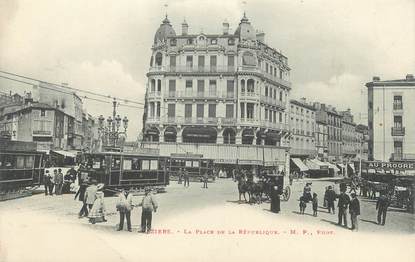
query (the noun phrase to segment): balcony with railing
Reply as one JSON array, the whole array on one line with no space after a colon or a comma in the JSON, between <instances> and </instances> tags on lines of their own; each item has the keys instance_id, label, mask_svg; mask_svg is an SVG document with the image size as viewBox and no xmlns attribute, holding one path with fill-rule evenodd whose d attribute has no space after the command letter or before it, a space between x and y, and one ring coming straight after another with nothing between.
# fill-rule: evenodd
<instances>
[{"instance_id":1,"label":"balcony with railing","mask_svg":"<svg viewBox=\"0 0 415 262\"><path fill-rule=\"evenodd\" d=\"M241 72L251 72L260 74L267 78L280 84L287 87L291 87L291 83L288 81L280 78L271 74L265 72L256 66L238 66L238 71Z\"/></svg>"},{"instance_id":2,"label":"balcony with railing","mask_svg":"<svg viewBox=\"0 0 415 262\"><path fill-rule=\"evenodd\" d=\"M404 136L405 134L405 127L392 127L391 130L391 135L394 136Z\"/></svg>"},{"instance_id":3,"label":"balcony with railing","mask_svg":"<svg viewBox=\"0 0 415 262\"><path fill-rule=\"evenodd\" d=\"M280 108L285 109L286 107L284 102L278 99L275 99L271 97L262 95L261 96L260 98L261 102L271 105L276 106Z\"/></svg>"},{"instance_id":4,"label":"balcony with railing","mask_svg":"<svg viewBox=\"0 0 415 262\"><path fill-rule=\"evenodd\" d=\"M148 98L160 98L161 96L161 92L159 91L151 91L147 94Z\"/></svg>"},{"instance_id":5,"label":"balcony with railing","mask_svg":"<svg viewBox=\"0 0 415 262\"><path fill-rule=\"evenodd\" d=\"M403 110L403 106L402 102L395 102L397 101L393 102L393 110L395 111L399 111Z\"/></svg>"},{"instance_id":6,"label":"balcony with railing","mask_svg":"<svg viewBox=\"0 0 415 262\"><path fill-rule=\"evenodd\" d=\"M195 65L179 65L175 66L155 66L150 68L149 72L160 72L181 73L218 73L235 72L236 67L232 66L213 66L207 65L203 66Z\"/></svg>"},{"instance_id":7,"label":"balcony with railing","mask_svg":"<svg viewBox=\"0 0 415 262\"><path fill-rule=\"evenodd\" d=\"M168 94L168 98L173 98L194 99L219 99L223 98L230 99L234 99L237 97L236 96L235 92L219 91L215 91L211 90L200 92L202 91L186 90L184 91L169 91Z\"/></svg>"}]
</instances>

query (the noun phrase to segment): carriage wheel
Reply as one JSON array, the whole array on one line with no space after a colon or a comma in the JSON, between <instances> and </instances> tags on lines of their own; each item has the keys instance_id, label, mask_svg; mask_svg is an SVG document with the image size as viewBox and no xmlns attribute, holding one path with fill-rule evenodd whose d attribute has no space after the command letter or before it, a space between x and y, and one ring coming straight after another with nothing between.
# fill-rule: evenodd
<instances>
[{"instance_id":1,"label":"carriage wheel","mask_svg":"<svg viewBox=\"0 0 415 262\"><path fill-rule=\"evenodd\" d=\"M287 185L284 191L283 198L284 201L288 201L290 197L291 191L290 187L288 186Z\"/></svg>"}]
</instances>

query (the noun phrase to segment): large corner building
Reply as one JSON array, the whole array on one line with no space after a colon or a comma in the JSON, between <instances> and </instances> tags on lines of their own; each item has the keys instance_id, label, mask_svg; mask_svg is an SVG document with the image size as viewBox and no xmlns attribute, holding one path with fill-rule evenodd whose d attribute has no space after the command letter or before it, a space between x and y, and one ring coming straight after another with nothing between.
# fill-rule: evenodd
<instances>
[{"instance_id":1,"label":"large corner building","mask_svg":"<svg viewBox=\"0 0 415 262\"><path fill-rule=\"evenodd\" d=\"M264 40L265 33L256 31L245 14L234 32L230 32L228 23L224 21L222 32L218 34L190 33L188 24L183 21L181 33L177 34L167 17L163 20L154 37L146 94L146 111L144 115L144 146L160 149L161 154L180 153L203 154L204 157L214 159L215 163L230 164L278 166L282 170L289 159L287 153L289 142L288 110L291 85L289 79L290 71L287 58L279 51L267 45Z\"/></svg>"},{"instance_id":2,"label":"large corner building","mask_svg":"<svg viewBox=\"0 0 415 262\"><path fill-rule=\"evenodd\" d=\"M408 74L405 79L391 80L382 80L378 77L373 77L373 81L366 84L368 91L368 107L369 151L368 156L370 160L393 161L411 161L415 160L415 118L413 114L415 111L415 80L412 74Z\"/></svg>"}]
</instances>

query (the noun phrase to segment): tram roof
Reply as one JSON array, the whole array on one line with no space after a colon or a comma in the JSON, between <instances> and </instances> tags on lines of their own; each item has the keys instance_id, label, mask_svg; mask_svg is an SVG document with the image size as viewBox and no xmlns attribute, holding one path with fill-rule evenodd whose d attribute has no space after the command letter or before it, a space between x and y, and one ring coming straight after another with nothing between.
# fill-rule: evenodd
<instances>
[{"instance_id":1,"label":"tram roof","mask_svg":"<svg viewBox=\"0 0 415 262\"><path fill-rule=\"evenodd\" d=\"M142 156L161 157L166 157L159 154L151 151L143 152L145 151L139 152L117 152L109 151L105 151L103 152L99 152L87 153L85 154L98 155L109 155L128 156Z\"/></svg>"}]
</instances>

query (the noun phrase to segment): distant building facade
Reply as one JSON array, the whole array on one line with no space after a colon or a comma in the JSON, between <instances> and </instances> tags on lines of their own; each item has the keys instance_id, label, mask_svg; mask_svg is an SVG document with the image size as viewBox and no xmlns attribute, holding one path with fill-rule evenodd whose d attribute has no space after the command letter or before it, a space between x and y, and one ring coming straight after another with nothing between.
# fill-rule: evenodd
<instances>
[{"instance_id":1,"label":"distant building facade","mask_svg":"<svg viewBox=\"0 0 415 262\"><path fill-rule=\"evenodd\" d=\"M315 138L315 142L317 154L318 158L323 161L328 161L328 151L329 153L328 144L328 115L326 111L324 110L326 105L316 102L313 105L316 111L316 117Z\"/></svg>"},{"instance_id":2,"label":"distant building facade","mask_svg":"<svg viewBox=\"0 0 415 262\"><path fill-rule=\"evenodd\" d=\"M408 74L405 79L391 80L382 80L378 77L374 77L371 82L365 83L368 90L368 104L369 160L394 161L406 161L415 160L415 118L413 114L415 111L415 80L412 74Z\"/></svg>"},{"instance_id":3,"label":"distant building facade","mask_svg":"<svg viewBox=\"0 0 415 262\"><path fill-rule=\"evenodd\" d=\"M291 133L290 140L290 157L307 158L313 158L317 155L315 139L315 135L316 119L315 108L310 104L304 98L299 100L290 100L290 129Z\"/></svg>"},{"instance_id":4,"label":"distant building facade","mask_svg":"<svg viewBox=\"0 0 415 262\"><path fill-rule=\"evenodd\" d=\"M92 116L86 116L82 108L82 100L75 94L61 88L42 83L38 86L34 86L32 92L25 94L25 97L18 98L18 94L3 96L0 100L6 102L0 105L0 135L9 139L17 141L36 142L38 150L42 151L57 150L81 150L88 149L98 136L96 123Z\"/></svg>"}]
</instances>

